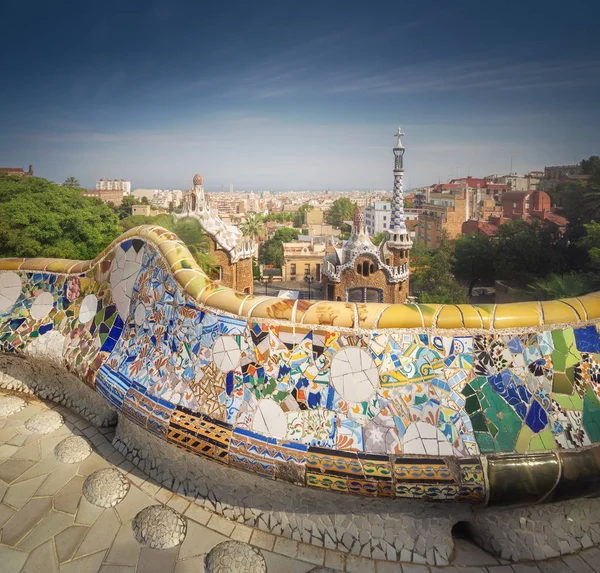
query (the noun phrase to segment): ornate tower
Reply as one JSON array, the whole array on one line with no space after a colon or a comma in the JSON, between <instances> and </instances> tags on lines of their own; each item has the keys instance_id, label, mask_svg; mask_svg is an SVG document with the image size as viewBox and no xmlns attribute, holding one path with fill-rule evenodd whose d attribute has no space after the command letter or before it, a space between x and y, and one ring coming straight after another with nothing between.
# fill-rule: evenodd
<instances>
[{"instance_id":1,"label":"ornate tower","mask_svg":"<svg viewBox=\"0 0 600 573\"><path fill-rule=\"evenodd\" d=\"M394 171L394 184L392 210L392 221L386 237L386 246L393 255L394 260L393 265L398 266L408 262L409 252L412 247L412 242L406 227L404 212L403 177L404 173L403 162L403 158L406 148L402 145L401 138L404 134L399 127L394 137L397 137L397 142L393 150L395 158Z\"/></svg>"}]
</instances>

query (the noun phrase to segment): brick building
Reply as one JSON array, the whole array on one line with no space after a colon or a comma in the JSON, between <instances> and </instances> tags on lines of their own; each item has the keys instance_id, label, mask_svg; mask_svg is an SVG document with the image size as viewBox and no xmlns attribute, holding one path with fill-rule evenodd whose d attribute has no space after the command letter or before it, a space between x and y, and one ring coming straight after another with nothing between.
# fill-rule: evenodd
<instances>
[{"instance_id":1,"label":"brick building","mask_svg":"<svg viewBox=\"0 0 600 573\"><path fill-rule=\"evenodd\" d=\"M122 190L106 190L94 189L92 190L82 191L81 195L85 197L96 198L100 199L106 203L112 203L116 206L120 206L122 202L124 195Z\"/></svg>"},{"instance_id":2,"label":"brick building","mask_svg":"<svg viewBox=\"0 0 600 573\"><path fill-rule=\"evenodd\" d=\"M225 223L211 208L207 203L202 184L202 177L198 174L194 177L192 189L186 190L183 197L183 210L181 214L173 214L178 219L189 217L199 220L207 236L211 253L217 262L214 280L238 291L251 294L253 290L253 282L252 261L256 248L255 242L252 238L244 237L241 232L236 226Z\"/></svg>"}]
</instances>

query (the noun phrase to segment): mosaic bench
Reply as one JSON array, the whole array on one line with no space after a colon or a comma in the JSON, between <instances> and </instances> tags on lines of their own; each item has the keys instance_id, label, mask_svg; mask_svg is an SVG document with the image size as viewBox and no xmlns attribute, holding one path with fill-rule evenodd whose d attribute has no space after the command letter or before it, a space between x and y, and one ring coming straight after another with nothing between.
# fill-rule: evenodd
<instances>
[{"instance_id":1,"label":"mosaic bench","mask_svg":"<svg viewBox=\"0 0 600 573\"><path fill-rule=\"evenodd\" d=\"M328 490L389 500L393 498L460 502L488 506L557 502L600 494L600 341L596 326L600 313L600 293L564 300L493 305L397 305L291 300L237 293L210 280L198 267L183 243L173 234L159 227L143 226L128 231L90 262L49 259L0 259L0 349L3 355L59 363L124 417L156 437L211 462L316 491Z\"/></svg>"}]
</instances>

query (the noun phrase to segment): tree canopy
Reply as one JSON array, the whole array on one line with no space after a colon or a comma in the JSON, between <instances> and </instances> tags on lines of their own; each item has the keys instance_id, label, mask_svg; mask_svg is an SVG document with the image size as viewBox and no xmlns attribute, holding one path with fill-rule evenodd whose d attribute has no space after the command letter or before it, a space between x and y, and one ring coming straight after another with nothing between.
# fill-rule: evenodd
<instances>
[{"instance_id":1,"label":"tree canopy","mask_svg":"<svg viewBox=\"0 0 600 573\"><path fill-rule=\"evenodd\" d=\"M0 257L51 257L87 260L93 258L98 254L120 234L116 214L98 198L82 197L79 189L59 185L42 178L0 175Z\"/></svg>"},{"instance_id":2,"label":"tree canopy","mask_svg":"<svg viewBox=\"0 0 600 573\"><path fill-rule=\"evenodd\" d=\"M424 303L459 304L468 302L467 290L458 282L452 272L455 263L454 248L444 231L439 248L434 251L425 249L418 255L419 265L413 275L413 285L414 291L418 296L419 302Z\"/></svg>"},{"instance_id":3,"label":"tree canopy","mask_svg":"<svg viewBox=\"0 0 600 573\"><path fill-rule=\"evenodd\" d=\"M80 188L80 184L79 180L75 177L71 176L72 177L67 177L63 183L63 186Z\"/></svg>"},{"instance_id":4,"label":"tree canopy","mask_svg":"<svg viewBox=\"0 0 600 573\"><path fill-rule=\"evenodd\" d=\"M455 253L454 272L457 278L468 282L468 293L471 297L474 286L480 281L493 281L495 277L496 243L485 236L473 234L460 237L455 244Z\"/></svg>"},{"instance_id":5,"label":"tree canopy","mask_svg":"<svg viewBox=\"0 0 600 573\"><path fill-rule=\"evenodd\" d=\"M355 209L355 204L349 199L345 197L341 197L334 201L325 216L325 221L329 224L340 229L344 226L344 221L351 220Z\"/></svg>"},{"instance_id":6,"label":"tree canopy","mask_svg":"<svg viewBox=\"0 0 600 573\"><path fill-rule=\"evenodd\" d=\"M246 217L244 221L240 225L240 229L244 236L255 238L261 236L264 232L264 224L261 216L255 213L249 213Z\"/></svg>"}]
</instances>

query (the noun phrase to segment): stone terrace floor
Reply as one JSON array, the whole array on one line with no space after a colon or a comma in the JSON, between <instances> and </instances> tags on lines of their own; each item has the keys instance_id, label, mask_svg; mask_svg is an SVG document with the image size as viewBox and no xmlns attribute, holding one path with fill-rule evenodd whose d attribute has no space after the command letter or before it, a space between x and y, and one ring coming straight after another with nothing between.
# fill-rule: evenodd
<instances>
[{"instance_id":1,"label":"stone terrace floor","mask_svg":"<svg viewBox=\"0 0 600 573\"><path fill-rule=\"evenodd\" d=\"M237 540L250 545L261 553L268 573L293 573L346 571L352 573L541 573L600 573L600 549L591 548L574 555L542 562L511 565L491 556L464 540L458 539L453 563L446 567L429 567L425 565L375 561L303 544L236 523L202 509L191 500L163 488L143 474L112 447L113 429L97 429L80 417L63 407L41 401L32 396L17 394L28 403L22 411L0 419L0 573L201 573L205 571L205 557L214 546L228 540ZM152 549L141 545L134 537L132 521L143 508L158 504L167 505L183 515L187 522L187 534L182 544L170 549ZM116 505L105 509L91 504L81 493L86 476L107 467L117 467L131 483L126 497ZM79 463L63 463L56 459L53 448L70 435L82 435L93 448L91 455ZM48 434L34 434L25 427L25 422L37 414L50 409L61 413L66 423ZM17 395L11 392L3 392L0 396Z\"/></svg>"}]
</instances>

